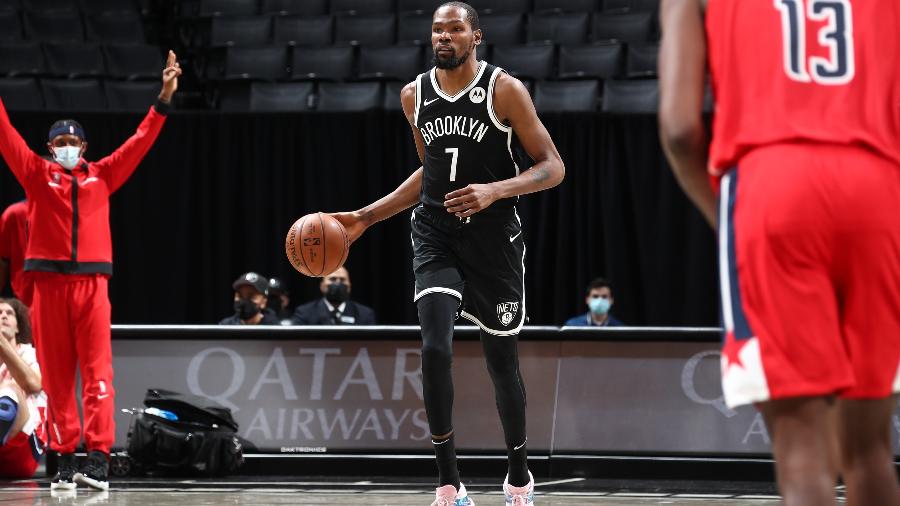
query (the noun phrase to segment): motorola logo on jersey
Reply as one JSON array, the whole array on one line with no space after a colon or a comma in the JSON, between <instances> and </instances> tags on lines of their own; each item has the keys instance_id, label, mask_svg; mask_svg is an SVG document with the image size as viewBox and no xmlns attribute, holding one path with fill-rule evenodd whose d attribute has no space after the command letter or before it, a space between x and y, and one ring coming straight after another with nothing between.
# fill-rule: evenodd
<instances>
[{"instance_id":1,"label":"motorola logo on jersey","mask_svg":"<svg viewBox=\"0 0 900 506\"><path fill-rule=\"evenodd\" d=\"M473 139L480 143L484 136L488 131L488 126L483 122L477 119L464 116L447 116L426 122L420 129L425 144L430 145L432 141L438 137L452 135L459 135Z\"/></svg>"},{"instance_id":2,"label":"motorola logo on jersey","mask_svg":"<svg viewBox=\"0 0 900 506\"><path fill-rule=\"evenodd\" d=\"M483 87L476 87L470 91L469 96L472 103L479 104L483 102L486 97L486 93Z\"/></svg>"},{"instance_id":3,"label":"motorola logo on jersey","mask_svg":"<svg viewBox=\"0 0 900 506\"><path fill-rule=\"evenodd\" d=\"M519 308L519 302L502 302L497 304L497 313L499 321L503 326L507 326L514 320Z\"/></svg>"}]
</instances>

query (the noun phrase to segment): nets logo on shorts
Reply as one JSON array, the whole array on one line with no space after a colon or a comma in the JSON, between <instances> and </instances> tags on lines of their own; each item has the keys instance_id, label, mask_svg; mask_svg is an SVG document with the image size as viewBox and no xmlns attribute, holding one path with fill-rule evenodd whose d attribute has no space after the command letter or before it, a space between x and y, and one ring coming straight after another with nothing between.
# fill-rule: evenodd
<instances>
[{"instance_id":1,"label":"nets logo on shorts","mask_svg":"<svg viewBox=\"0 0 900 506\"><path fill-rule=\"evenodd\" d=\"M499 321L503 326L507 326L514 320L519 309L519 302L502 302L497 304L497 313Z\"/></svg>"}]
</instances>

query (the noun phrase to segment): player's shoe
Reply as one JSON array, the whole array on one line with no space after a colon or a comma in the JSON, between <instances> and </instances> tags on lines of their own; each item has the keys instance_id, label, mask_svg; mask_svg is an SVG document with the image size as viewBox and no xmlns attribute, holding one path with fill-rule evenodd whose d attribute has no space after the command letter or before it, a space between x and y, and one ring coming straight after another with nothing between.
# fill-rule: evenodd
<instances>
[{"instance_id":1,"label":"player's shoe","mask_svg":"<svg viewBox=\"0 0 900 506\"><path fill-rule=\"evenodd\" d=\"M431 506L474 506L475 504L468 496L464 485L461 484L459 492L451 485L445 485L436 489L436 497Z\"/></svg>"},{"instance_id":2,"label":"player's shoe","mask_svg":"<svg viewBox=\"0 0 900 506\"><path fill-rule=\"evenodd\" d=\"M86 460L79 471L74 475L74 479L77 483L89 486L98 490L108 490L109 486L108 479L108 458L107 454L97 450L89 452Z\"/></svg>"},{"instance_id":3,"label":"player's shoe","mask_svg":"<svg viewBox=\"0 0 900 506\"><path fill-rule=\"evenodd\" d=\"M534 482L533 475L529 472L529 483L522 487L517 487L511 486L508 482L508 474L504 481L503 487L505 498L505 504L509 506L534 506Z\"/></svg>"},{"instance_id":4,"label":"player's shoe","mask_svg":"<svg viewBox=\"0 0 900 506\"><path fill-rule=\"evenodd\" d=\"M77 486L73 479L77 469L75 457L74 453L58 454L57 455L57 472L50 484L51 490L74 490Z\"/></svg>"}]
</instances>

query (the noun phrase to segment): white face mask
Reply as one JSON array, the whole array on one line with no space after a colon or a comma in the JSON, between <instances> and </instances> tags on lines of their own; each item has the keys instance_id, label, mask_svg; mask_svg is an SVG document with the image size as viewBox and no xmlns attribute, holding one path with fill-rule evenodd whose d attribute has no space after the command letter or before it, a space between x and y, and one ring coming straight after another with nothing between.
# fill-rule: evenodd
<instances>
[{"instance_id":1,"label":"white face mask","mask_svg":"<svg viewBox=\"0 0 900 506\"><path fill-rule=\"evenodd\" d=\"M53 147L54 156L54 160L67 169L71 170L76 167L80 159L81 148L72 146L65 146L61 147Z\"/></svg>"}]
</instances>

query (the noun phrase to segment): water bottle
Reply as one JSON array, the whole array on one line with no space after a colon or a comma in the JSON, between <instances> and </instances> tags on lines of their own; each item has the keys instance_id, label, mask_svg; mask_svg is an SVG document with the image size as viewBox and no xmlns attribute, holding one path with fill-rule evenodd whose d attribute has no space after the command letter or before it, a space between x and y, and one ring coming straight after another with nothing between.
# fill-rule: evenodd
<instances>
[{"instance_id":1,"label":"water bottle","mask_svg":"<svg viewBox=\"0 0 900 506\"><path fill-rule=\"evenodd\" d=\"M152 415L172 421L177 421L178 417L174 412L163 410L153 407L144 410L144 413Z\"/></svg>"}]
</instances>

